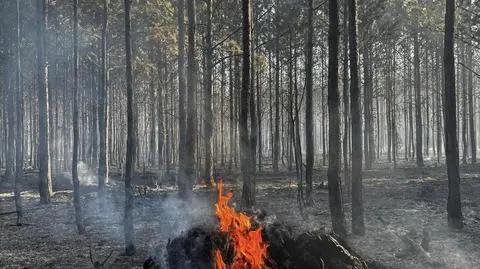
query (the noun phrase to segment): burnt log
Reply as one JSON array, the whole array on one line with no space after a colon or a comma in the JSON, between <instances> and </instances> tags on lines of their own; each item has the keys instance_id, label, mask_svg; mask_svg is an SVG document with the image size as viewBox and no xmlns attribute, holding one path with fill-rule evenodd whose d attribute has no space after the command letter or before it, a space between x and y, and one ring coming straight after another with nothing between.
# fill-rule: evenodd
<instances>
[{"instance_id":1,"label":"burnt log","mask_svg":"<svg viewBox=\"0 0 480 269\"><path fill-rule=\"evenodd\" d=\"M267 268L284 269L377 269L387 269L389 268L366 257L362 257L358 254L344 241L333 233L311 232L295 235L291 228L283 224L274 223L263 226L262 235L264 241L268 244L266 266ZM212 228L204 228L196 227L185 232L167 243L167 254L166 261L169 269L209 269L214 268L214 250L219 249L226 264L231 264L234 254L234 250L226 234Z\"/></svg>"}]
</instances>

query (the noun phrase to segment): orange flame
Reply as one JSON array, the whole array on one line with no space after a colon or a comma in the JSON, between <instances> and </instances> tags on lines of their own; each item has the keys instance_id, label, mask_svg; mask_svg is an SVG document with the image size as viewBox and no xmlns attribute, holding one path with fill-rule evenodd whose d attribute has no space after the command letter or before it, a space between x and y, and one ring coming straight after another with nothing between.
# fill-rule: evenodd
<instances>
[{"instance_id":1,"label":"orange flame","mask_svg":"<svg viewBox=\"0 0 480 269\"><path fill-rule=\"evenodd\" d=\"M228 203L234 195L230 192L225 195L222 194L223 190L223 182L220 180L217 184L218 200L216 206L216 214L219 219L219 228L221 232L226 232L234 244L234 257L232 265L230 267L232 269L261 269L265 268L265 259L267 255L267 250L268 244L264 243L262 239L262 228L252 229L250 218L245 214L236 212ZM228 269L229 267L224 262L220 251L217 249L215 252L216 269Z\"/></svg>"}]
</instances>

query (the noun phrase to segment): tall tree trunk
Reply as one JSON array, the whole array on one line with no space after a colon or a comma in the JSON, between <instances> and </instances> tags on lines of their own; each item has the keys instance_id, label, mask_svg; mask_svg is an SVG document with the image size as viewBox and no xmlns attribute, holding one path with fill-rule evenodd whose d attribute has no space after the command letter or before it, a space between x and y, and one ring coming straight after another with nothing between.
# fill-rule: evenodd
<instances>
[{"instance_id":1,"label":"tall tree trunk","mask_svg":"<svg viewBox=\"0 0 480 269\"><path fill-rule=\"evenodd\" d=\"M226 79L226 72L225 61L222 61L221 66L221 76L220 103L221 110L220 121L220 132L224 133L227 130L224 130L224 126L225 100L225 95L226 87L225 89ZM220 139L221 155L221 168L225 168L226 157L225 156L225 136L221 135Z\"/></svg>"},{"instance_id":2,"label":"tall tree trunk","mask_svg":"<svg viewBox=\"0 0 480 269\"><path fill-rule=\"evenodd\" d=\"M273 86L272 88L273 80L273 74L272 76L273 70L272 72L273 66L272 53L269 49L268 54L268 58L269 68L268 73L269 79L268 77L269 97L269 131L270 129L269 139L271 152L272 168L273 166L273 160L275 159L274 140L274 118L273 120L274 111L273 104L274 106L273 97Z\"/></svg>"},{"instance_id":3,"label":"tall tree trunk","mask_svg":"<svg viewBox=\"0 0 480 269\"><path fill-rule=\"evenodd\" d=\"M391 73L391 94L390 98L391 104L391 111L390 115L391 123L390 121L391 127L392 138L391 136L392 141L391 143L392 145L392 154L394 166L395 169L397 166L397 138L396 115L396 91L395 87L396 83L395 79L396 77L396 65L395 44L391 42L390 46L394 46L392 48L392 61L390 73Z\"/></svg>"},{"instance_id":4,"label":"tall tree trunk","mask_svg":"<svg viewBox=\"0 0 480 269\"><path fill-rule=\"evenodd\" d=\"M262 139L262 114L261 109L262 105L261 98L261 88L260 90L261 84L260 85L261 77L261 72L258 67L256 74L256 82L257 102L256 104L257 108L257 112L258 142L258 171L261 172L262 170L262 144L263 146Z\"/></svg>"},{"instance_id":5,"label":"tall tree trunk","mask_svg":"<svg viewBox=\"0 0 480 269\"><path fill-rule=\"evenodd\" d=\"M391 90L392 86L391 77L391 53L390 48L388 44L385 45L386 57L386 67L384 71L385 83L386 87L385 92L386 90L385 97L385 104L387 135L387 154L388 162L391 163L392 159L392 137L391 120L392 122L391 113Z\"/></svg>"},{"instance_id":6,"label":"tall tree trunk","mask_svg":"<svg viewBox=\"0 0 480 269\"><path fill-rule=\"evenodd\" d=\"M305 176L306 186L306 201L307 205L313 205L313 176L314 154L313 127L313 71L313 36L314 32L313 19L313 0L308 0L307 21L307 26L305 50L306 52L305 57L305 81L306 97L305 102L306 106L305 113L305 118L306 166ZM335 12L335 17L330 17L332 23L336 25L336 28L329 31L338 31L338 8L336 3L334 7L330 6L330 12ZM335 67L334 65L336 75L335 80L338 75L338 62L337 57L338 47L337 50L330 53L335 53ZM332 45L338 46L338 35L329 37L329 43L330 42L334 42ZM337 170L337 178L335 178L335 183L339 185L340 181ZM337 148L336 154L340 153L340 148ZM340 120L338 119L337 129L339 128ZM338 129L337 139L340 133ZM335 92L338 90L335 86ZM336 40L330 40L334 38Z\"/></svg>"},{"instance_id":7,"label":"tall tree trunk","mask_svg":"<svg viewBox=\"0 0 480 269\"><path fill-rule=\"evenodd\" d=\"M130 33L131 29L130 18L130 0L124 0L125 18L125 40L126 62L126 75L127 97L127 145L125 171L125 202L124 225L124 235L126 248L124 253L128 256L134 255L136 251L135 245L134 222L133 215L134 203L134 189L132 183L134 177L135 171L136 136L135 133L135 106L133 85L132 62L132 58L131 37Z\"/></svg>"},{"instance_id":8,"label":"tall tree trunk","mask_svg":"<svg viewBox=\"0 0 480 269\"><path fill-rule=\"evenodd\" d=\"M470 71L465 68L462 68L462 97L461 101L462 103L461 107L462 111L461 110L462 116L462 138L463 146L462 163L467 165L468 151L467 127L467 87L468 80L467 79L467 72L470 73ZM465 44L463 44L462 49L462 63L466 63L467 59L466 58L466 49L467 49Z\"/></svg>"},{"instance_id":9,"label":"tall tree trunk","mask_svg":"<svg viewBox=\"0 0 480 269\"><path fill-rule=\"evenodd\" d=\"M78 113L78 105L77 101L78 89L78 65L79 61L78 50L78 0L73 0L74 17L73 19L74 27L73 25L74 38L73 43L74 41L74 76L73 99L73 145L72 168L73 196L73 201L75 209L75 217L77 228L78 234L85 234L85 226L83 220L83 216L80 197L80 182L79 182L77 166L78 162L78 148L79 136Z\"/></svg>"},{"instance_id":10,"label":"tall tree trunk","mask_svg":"<svg viewBox=\"0 0 480 269\"><path fill-rule=\"evenodd\" d=\"M349 114L349 96L348 91L349 87L348 74L348 0L344 0L343 17L343 56L343 104L344 108L343 113L344 128L343 135L343 167L345 192L349 195L351 194L350 189L351 186L349 168L350 170L349 155L349 147L350 133L349 129L350 125Z\"/></svg>"},{"instance_id":11,"label":"tall tree trunk","mask_svg":"<svg viewBox=\"0 0 480 269\"><path fill-rule=\"evenodd\" d=\"M38 116L38 129L39 137L37 153L38 154L39 170L39 181L40 203L45 204L50 203L52 192L53 192L52 187L50 166L48 133L49 131L48 96L48 65L46 61L45 51L46 43L47 16L48 0L36 0L37 16L37 38L36 42L37 64L37 74L38 96L39 111Z\"/></svg>"},{"instance_id":12,"label":"tall tree trunk","mask_svg":"<svg viewBox=\"0 0 480 269\"><path fill-rule=\"evenodd\" d=\"M242 88L240 100L240 117L239 121L240 135L240 145L241 167L243 180L242 197L242 206L245 208L251 208L255 203L255 195L254 190L251 185L254 184L251 169L251 147L249 139L248 122L248 113L250 86L250 73L251 35L251 0L243 0L242 5L243 21L242 25L243 29L243 61L242 84Z\"/></svg>"},{"instance_id":13,"label":"tall tree trunk","mask_svg":"<svg viewBox=\"0 0 480 269\"><path fill-rule=\"evenodd\" d=\"M256 164L257 130L258 127L257 122L257 115L255 97L255 72L256 68L254 58L255 60L255 53L253 41L253 24L252 20L253 14L253 9L252 5L251 0L249 0L250 4L249 3L250 21L249 25L250 39L250 43L249 48L251 53L250 58L250 67L251 67L249 80L250 84L249 93L249 101L250 123L250 159L249 171L250 185L249 183L250 191L250 200L253 201L252 205L256 204L255 203L255 189L256 183L255 179L256 171Z\"/></svg>"},{"instance_id":14,"label":"tall tree trunk","mask_svg":"<svg viewBox=\"0 0 480 269\"><path fill-rule=\"evenodd\" d=\"M437 127L437 163L440 163L441 151L442 139L441 135L442 131L441 124L442 117L441 110L441 97L443 97L443 95L441 89L440 77L439 72L441 71L440 68L440 53L438 48L435 53L436 69L435 67L436 81L436 101L437 113L436 117Z\"/></svg>"},{"instance_id":15,"label":"tall tree trunk","mask_svg":"<svg viewBox=\"0 0 480 269\"><path fill-rule=\"evenodd\" d=\"M350 65L351 82L350 91L351 101L350 105L352 122L352 232L358 235L362 235L365 233L364 220L363 197L362 174L362 131L360 101L360 93L358 73L357 33L356 0L348 0L349 17Z\"/></svg>"},{"instance_id":16,"label":"tall tree trunk","mask_svg":"<svg viewBox=\"0 0 480 269\"><path fill-rule=\"evenodd\" d=\"M96 66L92 64L91 72L92 76L92 82L91 93L90 97L92 110L91 111L91 135L90 133L91 141L90 139L91 144L91 148L90 165L95 168L98 163L97 155L99 151L98 146L98 109L97 98L96 93L98 92L96 82L97 77ZM55 104L59 103L57 101Z\"/></svg>"},{"instance_id":17,"label":"tall tree trunk","mask_svg":"<svg viewBox=\"0 0 480 269\"><path fill-rule=\"evenodd\" d=\"M7 70L3 70L8 74L4 77L8 80L4 81L5 86L3 90L5 91L4 96L6 96L6 99L4 103L4 112L7 115L6 120L7 120L3 127L6 127L6 145L7 149L6 154L6 176L9 181L14 183L14 187L19 184L16 179L15 170L15 158L13 158L16 151L15 148L15 102L15 87L12 80L14 74L11 70L13 69L13 63L10 56L7 56Z\"/></svg>"},{"instance_id":18,"label":"tall tree trunk","mask_svg":"<svg viewBox=\"0 0 480 269\"><path fill-rule=\"evenodd\" d=\"M155 164L157 152L155 149L157 145L156 141L157 117L155 101L156 101L155 86L154 80L155 79L151 78L149 83L150 97L150 107L149 111L150 117L149 116L150 121L149 148L149 164L150 166L154 166ZM160 95L157 99L161 99ZM158 151L160 155L160 153L162 151Z\"/></svg>"},{"instance_id":19,"label":"tall tree trunk","mask_svg":"<svg viewBox=\"0 0 480 269\"><path fill-rule=\"evenodd\" d=\"M228 170L231 174L232 173L233 167L234 153L235 143L234 137L235 127L234 118L235 120L234 114L235 116L234 101L234 85L233 64L232 55L230 55L229 60L229 115L229 143L229 161Z\"/></svg>"},{"instance_id":20,"label":"tall tree trunk","mask_svg":"<svg viewBox=\"0 0 480 269\"><path fill-rule=\"evenodd\" d=\"M186 199L190 198L193 187L193 180L194 172L195 152L196 142L195 144L197 122L195 112L196 73L195 52L195 33L196 29L195 0L187 0L188 33L188 44L187 59L188 63L187 72L187 86L188 90L187 99L187 125L186 136L185 165L185 178L181 179L183 182L180 191L180 196Z\"/></svg>"},{"instance_id":21,"label":"tall tree trunk","mask_svg":"<svg viewBox=\"0 0 480 269\"><path fill-rule=\"evenodd\" d=\"M332 218L332 226L334 232L345 238L347 234L343 207L339 172L341 164L340 149L340 101L338 89L338 57L339 37L338 24L339 26L338 3L336 0L329 0L329 21L328 44L329 52L328 57L329 61L328 68L328 101L329 123L329 135L328 180L329 206ZM309 4L308 19L313 15L313 0L309 0ZM309 20L310 32L313 33L313 25L310 24L313 21ZM311 47L307 51L307 61L308 61L309 50L311 54ZM306 45L308 45L310 40L309 38Z\"/></svg>"},{"instance_id":22,"label":"tall tree trunk","mask_svg":"<svg viewBox=\"0 0 480 269\"><path fill-rule=\"evenodd\" d=\"M469 120L470 141L471 153L471 161L474 165L476 162L476 141L475 120L474 106L473 83L473 73L469 70L468 77L468 98ZM468 45L467 59L467 63L470 68L474 71L473 53L474 54L472 46Z\"/></svg>"},{"instance_id":23,"label":"tall tree trunk","mask_svg":"<svg viewBox=\"0 0 480 269\"><path fill-rule=\"evenodd\" d=\"M448 223L451 228L459 229L463 228L463 217L461 207L460 180L459 171L459 160L458 151L457 130L456 107L455 80L454 42L455 0L446 0L445 25L444 50L445 98L444 96L445 132L445 146L448 181L448 198L447 205Z\"/></svg>"},{"instance_id":24,"label":"tall tree trunk","mask_svg":"<svg viewBox=\"0 0 480 269\"><path fill-rule=\"evenodd\" d=\"M429 91L429 70L430 72L429 65L429 51L428 44L429 43L425 42L425 48L424 52L425 60L425 101L424 99L425 105L425 128L426 132L425 137L425 148L424 152L427 157L429 156L430 142L430 116L429 112L430 108L429 98L430 100Z\"/></svg>"},{"instance_id":25,"label":"tall tree trunk","mask_svg":"<svg viewBox=\"0 0 480 269\"><path fill-rule=\"evenodd\" d=\"M372 93L370 73L371 71L370 49L368 43L364 43L362 47L363 52L364 66L364 112L364 121L365 126L364 135L364 143L365 165L366 169L371 169L374 152L371 152L370 139L369 141L370 136L369 134L373 131L372 116L372 98L371 100Z\"/></svg>"},{"instance_id":26,"label":"tall tree trunk","mask_svg":"<svg viewBox=\"0 0 480 269\"><path fill-rule=\"evenodd\" d=\"M414 76L415 98L415 112L416 134L416 162L418 167L423 167L424 165L422 140L423 142L422 127L422 118L421 95L420 68L420 56L419 49L420 45L419 38L419 33L415 29L414 36Z\"/></svg>"},{"instance_id":27,"label":"tall tree trunk","mask_svg":"<svg viewBox=\"0 0 480 269\"><path fill-rule=\"evenodd\" d=\"M214 124L214 118L212 112L212 84L213 58L212 35L212 0L206 0L207 8L206 13L207 21L205 47L205 56L206 64L205 68L204 95L204 113L205 115L203 123L204 131L205 162L205 166L204 175L207 179L213 176L212 171L212 131Z\"/></svg>"},{"instance_id":28,"label":"tall tree trunk","mask_svg":"<svg viewBox=\"0 0 480 269\"><path fill-rule=\"evenodd\" d=\"M412 92L413 90L411 82L412 71L411 64L408 65L409 91L409 124L410 136L410 140L409 142L411 151L409 152L410 158L414 159L415 155L415 146L414 137L413 116L413 94ZM410 55L410 48L408 52ZM410 56L408 59L411 60Z\"/></svg>"},{"instance_id":29,"label":"tall tree trunk","mask_svg":"<svg viewBox=\"0 0 480 269\"><path fill-rule=\"evenodd\" d=\"M178 151L178 178L177 182L180 192L185 192L184 186L185 172L185 157L186 135L186 123L185 100L185 91L184 68L184 49L185 45L184 26L184 0L179 0L177 3L177 11L178 33L178 81L179 93L178 129L179 136Z\"/></svg>"},{"instance_id":30,"label":"tall tree trunk","mask_svg":"<svg viewBox=\"0 0 480 269\"><path fill-rule=\"evenodd\" d=\"M23 143L23 89L22 84L21 53L21 23L20 4L20 0L16 0L16 5L17 25L16 46L16 83L17 87L16 104L16 136L15 145L16 153L15 151L16 159L16 171L14 185L14 191L15 205L17 213L17 220L16 224L21 226L23 214L23 209L20 190L19 183L23 176L23 164L24 160Z\"/></svg>"},{"instance_id":31,"label":"tall tree trunk","mask_svg":"<svg viewBox=\"0 0 480 269\"><path fill-rule=\"evenodd\" d=\"M276 34L275 41L275 58L276 62L275 67L275 124L273 150L273 171L277 172L279 168L278 166L280 151L280 70L280 51L279 33Z\"/></svg>"},{"instance_id":32,"label":"tall tree trunk","mask_svg":"<svg viewBox=\"0 0 480 269\"><path fill-rule=\"evenodd\" d=\"M288 113L288 118L291 119L293 118L293 104L294 106L293 97L293 56L292 49L293 51L292 40L292 35L289 35L289 44L288 67L288 76L289 84L288 88L289 90ZM288 119L288 135L292 136L291 139L287 139L288 155L287 159L288 167L288 171L293 171L293 162L294 156L293 151L295 140L294 136L295 134L292 129L294 128L294 121Z\"/></svg>"},{"instance_id":33,"label":"tall tree trunk","mask_svg":"<svg viewBox=\"0 0 480 269\"><path fill-rule=\"evenodd\" d=\"M173 98L173 92L168 91L168 77L167 58L165 52L160 57L159 65L159 69L161 80L162 85L159 89L161 95L164 100L161 105L161 129L162 133L161 138L161 145L164 150L164 158L162 158L162 162L165 166L166 173L170 173L172 162L173 140L173 113L170 113L171 117L169 118L167 111L173 106L170 104L170 108L168 107L169 103L174 103ZM169 98L169 94L171 95ZM173 109L170 110L173 111Z\"/></svg>"},{"instance_id":34,"label":"tall tree trunk","mask_svg":"<svg viewBox=\"0 0 480 269\"><path fill-rule=\"evenodd\" d=\"M409 140L408 119L408 106L407 101L408 91L408 87L407 82L408 84L407 73L407 57L406 55L407 53L405 49L403 60L403 84L404 90L403 94L404 126L404 158L407 162L408 161L409 147Z\"/></svg>"}]
</instances>

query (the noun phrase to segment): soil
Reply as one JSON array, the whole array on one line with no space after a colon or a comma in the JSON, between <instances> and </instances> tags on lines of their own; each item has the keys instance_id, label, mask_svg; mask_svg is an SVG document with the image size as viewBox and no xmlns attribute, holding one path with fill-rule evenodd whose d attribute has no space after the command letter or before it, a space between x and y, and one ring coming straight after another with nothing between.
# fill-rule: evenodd
<instances>
[{"instance_id":1,"label":"soil","mask_svg":"<svg viewBox=\"0 0 480 269\"><path fill-rule=\"evenodd\" d=\"M154 188L140 187L135 202L135 230L137 253L131 257L123 256L123 186L119 180L111 179L107 189L107 205L104 211L100 210L97 202L94 181L83 181L81 198L84 210L86 229L86 235L77 235L71 196L71 183L67 173L57 174L54 179L54 193L51 204L39 205L38 183L35 174L30 173L20 182L25 213L22 226L15 226L16 214L1 215L15 210L11 182L0 177L0 268L93 268L91 260L101 262L112 253L111 257L105 262L105 268L142 268L143 261L151 255L164 251L167 240L194 226L203 225L210 226L215 225L214 206L216 195L215 190L197 186L193 203L189 205L178 199L174 187L167 184ZM430 164L421 170L408 163L399 163L395 170L391 164L379 163L372 170L364 172L364 201L366 234L362 236L349 235L348 241L356 251L394 268L480 268L480 166L462 166L461 177L462 204L465 227L460 231L450 231L447 226L446 210L448 189L445 168ZM315 230L331 231L328 203L325 168L316 168L314 182L314 206L306 209L303 218L296 203L297 189L294 174L286 172L274 173L259 173L257 185L257 207L266 210L269 218L285 223L298 233ZM430 234L430 247L428 252L418 253L405 243L405 237L418 244L422 242L423 230ZM226 188L234 192L234 206L238 205L241 189L238 183L231 181L226 183ZM347 196L344 201L347 224L350 226L351 203Z\"/></svg>"}]
</instances>

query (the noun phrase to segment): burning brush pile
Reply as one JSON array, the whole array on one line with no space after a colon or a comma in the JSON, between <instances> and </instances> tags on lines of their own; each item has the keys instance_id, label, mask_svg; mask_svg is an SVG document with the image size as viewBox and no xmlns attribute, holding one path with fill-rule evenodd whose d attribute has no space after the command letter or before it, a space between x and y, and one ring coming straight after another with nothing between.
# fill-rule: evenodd
<instances>
[{"instance_id":1,"label":"burning brush pile","mask_svg":"<svg viewBox=\"0 0 480 269\"><path fill-rule=\"evenodd\" d=\"M262 216L249 216L244 213L238 212L228 204L232 197L232 193L223 194L223 184L220 180L217 184L218 198L216 205L216 212L219 222L218 228L191 228L180 236L169 241L167 245L167 264L170 269L263 269L271 268L280 269L345 269L387 268L370 260L364 259L357 254L343 241L335 235L316 232L310 232L295 236L290 228L280 223L272 223L268 224L262 221Z\"/></svg>"}]
</instances>

